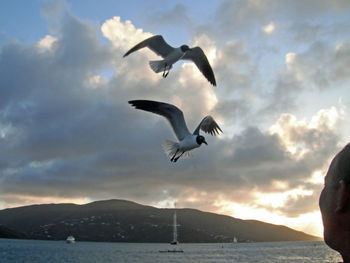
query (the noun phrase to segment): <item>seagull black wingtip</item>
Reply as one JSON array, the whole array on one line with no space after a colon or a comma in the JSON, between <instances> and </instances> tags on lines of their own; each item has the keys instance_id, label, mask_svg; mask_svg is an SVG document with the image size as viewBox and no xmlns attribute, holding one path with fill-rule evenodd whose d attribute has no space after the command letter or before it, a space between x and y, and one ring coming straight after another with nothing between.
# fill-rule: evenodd
<instances>
[{"instance_id":1,"label":"seagull black wingtip","mask_svg":"<svg viewBox=\"0 0 350 263\"><path fill-rule=\"evenodd\" d=\"M216 87L217 86L215 77L213 76L212 80L209 82L213 83L211 84Z\"/></svg>"},{"instance_id":2,"label":"seagull black wingtip","mask_svg":"<svg viewBox=\"0 0 350 263\"><path fill-rule=\"evenodd\" d=\"M136 107L135 104L135 100L131 100L127 102L131 105L131 106Z\"/></svg>"},{"instance_id":3,"label":"seagull black wingtip","mask_svg":"<svg viewBox=\"0 0 350 263\"><path fill-rule=\"evenodd\" d=\"M130 50L124 54L123 57L124 58L130 54L131 53L133 52L130 52Z\"/></svg>"},{"instance_id":4,"label":"seagull black wingtip","mask_svg":"<svg viewBox=\"0 0 350 263\"><path fill-rule=\"evenodd\" d=\"M216 87L217 86L215 78L210 78L208 77L207 79L212 85Z\"/></svg>"}]
</instances>

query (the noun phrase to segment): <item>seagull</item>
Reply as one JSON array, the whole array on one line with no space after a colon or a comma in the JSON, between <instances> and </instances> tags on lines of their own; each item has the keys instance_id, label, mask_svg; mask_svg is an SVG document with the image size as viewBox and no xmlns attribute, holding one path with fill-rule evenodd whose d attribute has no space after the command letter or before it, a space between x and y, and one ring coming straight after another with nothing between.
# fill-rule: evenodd
<instances>
[{"instance_id":1,"label":"seagull","mask_svg":"<svg viewBox=\"0 0 350 263\"><path fill-rule=\"evenodd\" d=\"M211 116L204 117L198 126L191 135L189 131L186 124L183 113L180 109L173 105L166 103L148 100L134 100L127 102L138 109L151 112L160 115L164 117L169 121L176 136L179 142L175 142L167 140L163 145L163 149L167 155L172 156L170 160L172 162L176 162L183 154L188 155L190 151L201 146L202 143L208 145L204 137L204 136L199 135L200 129L201 130L212 135L216 135L223 131L222 130Z\"/></svg>"},{"instance_id":2,"label":"seagull","mask_svg":"<svg viewBox=\"0 0 350 263\"><path fill-rule=\"evenodd\" d=\"M216 82L215 77L213 71L203 50L199 47L189 48L189 45L183 45L177 48L170 46L164 39L161 35L155 35L143 41L136 45L127 52L122 56L125 57L134 52L145 47L147 47L157 54L161 56L164 60L151 61L149 62L150 66L154 72L158 73L163 71L163 77L166 78L172 66L176 62L181 59L193 61L202 73L213 86L216 86Z\"/></svg>"}]
</instances>

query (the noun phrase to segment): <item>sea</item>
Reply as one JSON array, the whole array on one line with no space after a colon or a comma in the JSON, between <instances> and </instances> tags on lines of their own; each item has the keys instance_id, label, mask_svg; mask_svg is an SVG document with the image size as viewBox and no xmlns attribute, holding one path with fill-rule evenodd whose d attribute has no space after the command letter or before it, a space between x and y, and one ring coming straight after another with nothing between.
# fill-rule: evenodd
<instances>
[{"instance_id":1,"label":"sea","mask_svg":"<svg viewBox=\"0 0 350 263\"><path fill-rule=\"evenodd\" d=\"M49 263L64 262L81 263L118 262L122 263L135 262L157 263L178 262L190 262L211 263L230 262L251 263L262 262L269 263L286 262L291 263L296 262L300 263L307 262L330 262L334 263L342 261L340 255L329 248L322 242L286 242L238 243L182 244L174 246L169 244L151 243L115 243L93 242L77 242L73 244L68 244L64 241L46 241L30 240L0 239L0 262L3 263ZM183 250L183 253L163 252L159 251L175 250Z\"/></svg>"}]
</instances>

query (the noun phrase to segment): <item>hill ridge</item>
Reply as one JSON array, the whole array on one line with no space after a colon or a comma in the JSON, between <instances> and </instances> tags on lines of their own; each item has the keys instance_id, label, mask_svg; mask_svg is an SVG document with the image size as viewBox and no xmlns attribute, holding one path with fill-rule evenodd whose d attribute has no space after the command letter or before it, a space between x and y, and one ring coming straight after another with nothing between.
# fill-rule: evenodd
<instances>
[{"instance_id":1,"label":"hill ridge","mask_svg":"<svg viewBox=\"0 0 350 263\"><path fill-rule=\"evenodd\" d=\"M159 208L139 204L131 201L119 199L110 199L91 202L81 205L67 203L59 204L45 204L24 206L0 210L0 224L24 236L32 239L59 240L65 239L69 235L74 235L77 240L92 241L125 242L167 242L171 240L172 232L172 219L175 208ZM321 240L321 238L309 235L282 225L276 225L255 220L245 220L190 208L177 209L177 218L180 225L178 229L180 242L231 242L235 236L241 242L284 241L308 241Z\"/></svg>"}]
</instances>

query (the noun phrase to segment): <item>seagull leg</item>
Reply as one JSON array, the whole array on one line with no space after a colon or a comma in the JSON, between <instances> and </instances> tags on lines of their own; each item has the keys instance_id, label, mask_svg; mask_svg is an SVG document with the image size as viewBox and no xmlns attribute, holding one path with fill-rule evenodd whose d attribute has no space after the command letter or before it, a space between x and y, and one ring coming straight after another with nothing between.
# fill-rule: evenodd
<instances>
[{"instance_id":1,"label":"seagull leg","mask_svg":"<svg viewBox=\"0 0 350 263\"><path fill-rule=\"evenodd\" d=\"M166 78L169 73L171 66L172 65L168 66L166 63L164 69L163 74L163 78Z\"/></svg>"},{"instance_id":2,"label":"seagull leg","mask_svg":"<svg viewBox=\"0 0 350 263\"><path fill-rule=\"evenodd\" d=\"M171 159L171 162L175 162L174 159L179 150L178 148L175 153Z\"/></svg>"},{"instance_id":3,"label":"seagull leg","mask_svg":"<svg viewBox=\"0 0 350 263\"><path fill-rule=\"evenodd\" d=\"M179 156L174 159L174 163L175 162L186 152L184 150Z\"/></svg>"},{"instance_id":4,"label":"seagull leg","mask_svg":"<svg viewBox=\"0 0 350 263\"><path fill-rule=\"evenodd\" d=\"M166 73L167 67L167 63L165 63L164 71L163 72L163 76L162 74L163 78L166 78L167 74Z\"/></svg>"},{"instance_id":5,"label":"seagull leg","mask_svg":"<svg viewBox=\"0 0 350 263\"><path fill-rule=\"evenodd\" d=\"M170 69L170 67L164 76L165 79L169 73Z\"/></svg>"}]
</instances>

